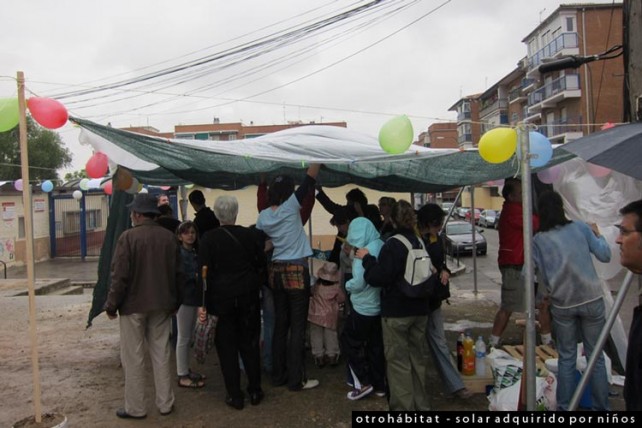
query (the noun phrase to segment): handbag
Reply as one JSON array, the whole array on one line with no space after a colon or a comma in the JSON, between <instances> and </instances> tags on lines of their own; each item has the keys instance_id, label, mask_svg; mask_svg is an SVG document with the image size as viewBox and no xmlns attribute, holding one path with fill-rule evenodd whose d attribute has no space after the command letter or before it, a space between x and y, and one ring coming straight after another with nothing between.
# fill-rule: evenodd
<instances>
[{"instance_id":1,"label":"handbag","mask_svg":"<svg viewBox=\"0 0 642 428\"><path fill-rule=\"evenodd\" d=\"M207 288L207 266L203 266L202 271L203 290L202 305L197 322L196 323L194 333L194 353L196 361L200 364L204 364L206 356L214 347L215 333L217 320L216 316L208 314L205 308L205 295Z\"/></svg>"}]
</instances>

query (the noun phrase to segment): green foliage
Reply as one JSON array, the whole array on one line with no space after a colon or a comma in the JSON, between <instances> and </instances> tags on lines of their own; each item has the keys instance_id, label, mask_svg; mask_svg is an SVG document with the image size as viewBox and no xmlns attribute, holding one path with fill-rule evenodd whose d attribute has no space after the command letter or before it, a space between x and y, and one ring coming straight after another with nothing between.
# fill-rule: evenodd
<instances>
[{"instance_id":1,"label":"green foliage","mask_svg":"<svg viewBox=\"0 0 642 428\"><path fill-rule=\"evenodd\" d=\"M72 154L65 146L58 134L40 126L28 116L27 123L28 157L29 163L29 181L52 180L59 179L57 170L70 165L72 160ZM8 181L21 179L21 163L19 137L19 126L10 131L0 134L0 179Z\"/></svg>"},{"instance_id":2,"label":"green foliage","mask_svg":"<svg viewBox=\"0 0 642 428\"><path fill-rule=\"evenodd\" d=\"M70 173L66 173L64 177L65 181L70 181L76 179L89 178L86 172L86 170L82 169L84 170L80 170L74 171Z\"/></svg>"}]
</instances>

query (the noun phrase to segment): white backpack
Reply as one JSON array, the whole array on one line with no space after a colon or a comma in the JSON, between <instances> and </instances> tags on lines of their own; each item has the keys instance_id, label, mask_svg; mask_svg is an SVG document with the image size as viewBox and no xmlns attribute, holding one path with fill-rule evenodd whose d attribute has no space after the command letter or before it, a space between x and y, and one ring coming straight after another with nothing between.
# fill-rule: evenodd
<instances>
[{"instance_id":1,"label":"white backpack","mask_svg":"<svg viewBox=\"0 0 642 428\"><path fill-rule=\"evenodd\" d=\"M433 274L431 260L424 245L422 239L419 239L420 247L415 249L407 238L399 233L390 237L397 239L407 248L408 252L406 262L404 277L398 284L403 294L409 297L427 297L434 292L434 282L429 280Z\"/></svg>"}]
</instances>

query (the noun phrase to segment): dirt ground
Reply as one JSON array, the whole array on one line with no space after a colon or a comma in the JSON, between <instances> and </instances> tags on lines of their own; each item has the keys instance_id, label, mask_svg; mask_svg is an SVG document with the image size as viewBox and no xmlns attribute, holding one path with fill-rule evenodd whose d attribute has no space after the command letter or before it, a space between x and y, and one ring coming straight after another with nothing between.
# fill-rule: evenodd
<instances>
[{"instance_id":1,"label":"dirt ground","mask_svg":"<svg viewBox=\"0 0 642 428\"><path fill-rule=\"evenodd\" d=\"M211 355L205 365L192 367L208 376L207 386L199 391L175 387L176 401L175 410L170 416L161 416L154 405L151 373L148 379L148 417L144 420L129 421L117 419L114 412L122 405L124 386L123 374L119 364L119 337L118 322L108 320L103 314L95 319L92 328L84 329L91 302L91 290L87 290L83 296L37 296L38 349L43 412L58 412L66 415L70 426L206 427L211 426L243 427L252 426L291 427L347 427L351 425L351 410L387 410L386 400L372 396L356 402L347 400L345 396L349 389L344 382L344 368L340 367L318 369L308 360L309 377L320 379L321 386L311 391L290 392L284 387L272 388L267 375L262 383L267 397L260 406L248 406L240 412L224 405L225 392L216 357ZM0 347L0 370L3 387L0 391L0 426L6 427L34 413L32 364L30 351L27 297L6 297L0 299L1 322ZM469 301L455 296L444 310L446 321L453 323L464 320L480 326L473 332L488 337L489 324L497 307L490 301ZM454 399L441 390L439 377L433 372L430 383L435 386L430 392L435 410L486 410L489 402L482 393L466 401ZM519 343L520 333L515 326L507 331L505 341ZM447 332L454 349L456 332ZM623 408L616 402L614 409Z\"/></svg>"}]
</instances>

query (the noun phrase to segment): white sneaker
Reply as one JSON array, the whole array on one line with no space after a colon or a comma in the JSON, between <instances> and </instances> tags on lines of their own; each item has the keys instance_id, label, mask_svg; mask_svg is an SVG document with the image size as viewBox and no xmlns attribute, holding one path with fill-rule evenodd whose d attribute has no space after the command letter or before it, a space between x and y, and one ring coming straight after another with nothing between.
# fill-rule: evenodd
<instances>
[{"instance_id":1,"label":"white sneaker","mask_svg":"<svg viewBox=\"0 0 642 428\"><path fill-rule=\"evenodd\" d=\"M372 385L368 385L366 386L362 386L362 388L360 389L355 389L351 391L347 394L347 398L350 400L358 400L370 394L373 390L373 386Z\"/></svg>"},{"instance_id":2,"label":"white sneaker","mask_svg":"<svg viewBox=\"0 0 642 428\"><path fill-rule=\"evenodd\" d=\"M304 390L308 389L312 389L318 386L319 386L319 381L315 379L309 379L303 384L302 389Z\"/></svg>"}]
</instances>

